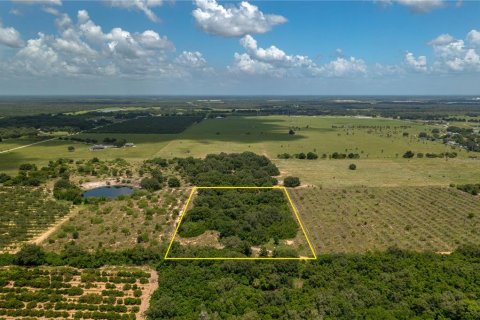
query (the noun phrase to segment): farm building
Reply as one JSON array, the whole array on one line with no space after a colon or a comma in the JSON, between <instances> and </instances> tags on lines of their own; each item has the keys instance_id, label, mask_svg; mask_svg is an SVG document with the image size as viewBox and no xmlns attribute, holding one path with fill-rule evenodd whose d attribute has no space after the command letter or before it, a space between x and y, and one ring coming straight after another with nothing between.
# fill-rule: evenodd
<instances>
[{"instance_id":1,"label":"farm building","mask_svg":"<svg viewBox=\"0 0 480 320\"><path fill-rule=\"evenodd\" d=\"M105 145L99 144L98 145L94 145L90 147L90 151L94 151L106 149L107 147Z\"/></svg>"}]
</instances>

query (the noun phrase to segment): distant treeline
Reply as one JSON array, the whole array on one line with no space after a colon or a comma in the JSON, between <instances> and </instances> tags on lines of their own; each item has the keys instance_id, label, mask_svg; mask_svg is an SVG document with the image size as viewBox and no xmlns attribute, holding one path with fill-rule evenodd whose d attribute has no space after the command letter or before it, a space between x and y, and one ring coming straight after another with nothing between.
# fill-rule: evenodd
<instances>
[{"instance_id":1,"label":"distant treeline","mask_svg":"<svg viewBox=\"0 0 480 320\"><path fill-rule=\"evenodd\" d=\"M117 133L150 134L152 133L157 134L174 134L182 132L187 128L193 124L201 121L204 117L204 115L195 115L191 116L154 116L142 117L117 123L93 130L92 132L99 133Z\"/></svg>"},{"instance_id":2,"label":"distant treeline","mask_svg":"<svg viewBox=\"0 0 480 320\"><path fill-rule=\"evenodd\" d=\"M85 130L110 123L110 121L103 119L92 119L85 116L80 116L61 114L52 115L50 114L39 114L41 115L29 116L23 116L4 118L0 118L0 128L25 127L39 129L43 131L53 131L57 130L76 131Z\"/></svg>"},{"instance_id":3,"label":"distant treeline","mask_svg":"<svg viewBox=\"0 0 480 320\"><path fill-rule=\"evenodd\" d=\"M314 152L309 152L305 153L301 152L302 153L297 153L293 154L285 153L279 154L276 156L280 159L299 159L314 160L319 158L317 154ZM360 158L360 154L356 153L344 153L334 152L330 154L323 153L321 156L321 159L327 159L325 158L334 159L358 159Z\"/></svg>"},{"instance_id":4,"label":"distant treeline","mask_svg":"<svg viewBox=\"0 0 480 320\"><path fill-rule=\"evenodd\" d=\"M423 157L430 158L456 158L458 154L455 152L434 153L420 153L422 152L416 153L414 152L409 150L403 154L403 158L412 158L416 156L418 158L425 158Z\"/></svg>"}]
</instances>

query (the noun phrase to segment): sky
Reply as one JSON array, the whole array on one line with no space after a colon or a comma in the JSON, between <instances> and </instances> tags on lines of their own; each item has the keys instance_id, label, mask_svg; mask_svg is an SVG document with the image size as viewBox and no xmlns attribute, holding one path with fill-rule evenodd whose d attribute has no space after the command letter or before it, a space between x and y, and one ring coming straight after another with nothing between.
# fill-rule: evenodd
<instances>
[{"instance_id":1,"label":"sky","mask_svg":"<svg viewBox=\"0 0 480 320\"><path fill-rule=\"evenodd\" d=\"M154 0L121 0L89 1L55 0L0 0L0 95L7 95L218 95L480 95L480 1L416 0L334 1L235 1L201 0L186 1Z\"/></svg>"}]
</instances>

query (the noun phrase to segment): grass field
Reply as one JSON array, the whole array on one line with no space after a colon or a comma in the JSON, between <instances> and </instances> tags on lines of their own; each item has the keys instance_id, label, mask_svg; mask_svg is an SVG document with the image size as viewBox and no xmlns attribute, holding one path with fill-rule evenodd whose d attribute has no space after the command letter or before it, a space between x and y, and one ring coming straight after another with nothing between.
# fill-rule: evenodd
<instances>
[{"instance_id":1,"label":"grass field","mask_svg":"<svg viewBox=\"0 0 480 320\"><path fill-rule=\"evenodd\" d=\"M406 121L383 119L364 119L348 117L303 117L269 116L267 117L229 117L222 119L213 119L204 121L199 125L193 126L181 135L181 142L168 145L159 151L157 155L166 156L184 156L188 155L203 156L208 153L221 151L230 152L251 151L261 154L265 154L272 158L276 158L278 154L286 152L291 153L314 151L318 153L349 152L359 153L362 159L370 158L395 158L410 149L420 152L444 152L451 149L439 143L420 140L414 136L423 131L429 132L435 127ZM288 135L290 127L299 128L294 135ZM408 132L410 137L403 137L403 132ZM458 151L462 157L465 152Z\"/></svg>"},{"instance_id":2,"label":"grass field","mask_svg":"<svg viewBox=\"0 0 480 320\"><path fill-rule=\"evenodd\" d=\"M461 245L470 244L480 245L480 203L479 198L452 188L438 187L410 187L370 188L360 187L325 189L314 187L292 190L293 199L318 253L337 252L364 252L370 250L382 250L392 246L421 251L426 250L440 252L449 252Z\"/></svg>"},{"instance_id":3,"label":"grass field","mask_svg":"<svg viewBox=\"0 0 480 320\"><path fill-rule=\"evenodd\" d=\"M97 151L89 151L89 145L81 143L75 143L71 141L55 140L14 151L10 153L0 154L0 172L4 172L14 174L17 170L19 165L23 163L34 163L40 166L46 165L49 160L54 160L58 158L68 158L77 160L97 157L103 160L122 158L132 161L140 162L154 155L156 151L166 146L172 139L169 135L122 134L82 134L83 137L92 137L101 142L105 137L115 137L119 139L125 138L129 142L135 143L136 147L130 148L113 148ZM75 152L69 152L67 146L75 146ZM14 147L20 145L16 144Z\"/></svg>"},{"instance_id":4,"label":"grass field","mask_svg":"<svg viewBox=\"0 0 480 320\"><path fill-rule=\"evenodd\" d=\"M434 159L401 159L340 160L278 160L274 161L284 175L300 176L302 183L326 187L365 186L447 186L451 183L459 184L470 183L478 183L480 179L480 160L470 159ZM352 163L356 164L357 169L353 171L347 167Z\"/></svg>"},{"instance_id":5,"label":"grass field","mask_svg":"<svg viewBox=\"0 0 480 320\"><path fill-rule=\"evenodd\" d=\"M362 178L362 172L367 173L371 168L375 168L379 177L387 180L398 172L399 181L409 184L408 179L417 180L424 180L426 171L428 183L473 182L478 176L478 160L467 158L473 154L460 149L453 149L438 142L420 140L415 137L420 131L430 132L433 127L413 122L385 119L366 119L347 117L307 117L266 116L262 117L231 117L205 120L190 127L182 133L165 135L159 134L90 134L82 133L79 137L96 139L101 142L105 137L123 139L136 144L135 148L110 149L92 152L86 144L74 144L70 141L53 141L0 155L0 172L15 173L20 163L31 162L44 166L51 159L62 157L77 159L89 159L95 156L101 159L111 159L119 157L135 162L156 156L168 158L193 156L202 157L209 153L252 151L275 159L279 153L292 153L314 151L320 155L336 152L351 152L360 154L360 161L378 161L361 164L357 173L359 184L370 183L366 177ZM321 184L324 179L332 178L330 174L324 175L323 172L339 172L336 181L346 178L351 182L352 176L343 169L348 166L348 160L317 160L306 163L293 160L274 160L286 173L298 175L310 183ZM456 151L459 155L457 160L447 162L441 159L422 159L406 160L401 157L406 150L438 153L449 151ZM289 127L298 128L295 135L288 135ZM76 147L75 152L67 152L69 144ZM337 185L350 184L349 182L341 182ZM408 137L403 136L404 131L408 133Z\"/></svg>"}]
</instances>

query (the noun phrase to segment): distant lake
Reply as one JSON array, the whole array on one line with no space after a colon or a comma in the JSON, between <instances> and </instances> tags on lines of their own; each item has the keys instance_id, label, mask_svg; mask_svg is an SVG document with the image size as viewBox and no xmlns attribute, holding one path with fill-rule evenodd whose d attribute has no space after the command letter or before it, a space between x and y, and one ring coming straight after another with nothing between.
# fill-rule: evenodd
<instances>
[{"instance_id":1,"label":"distant lake","mask_svg":"<svg viewBox=\"0 0 480 320\"><path fill-rule=\"evenodd\" d=\"M106 187L102 187L91 189L86 191L81 195L85 198L97 197L98 198L111 198L113 199L118 197L122 195L129 195L133 193L134 189L130 187L124 186L104 186Z\"/></svg>"}]
</instances>

